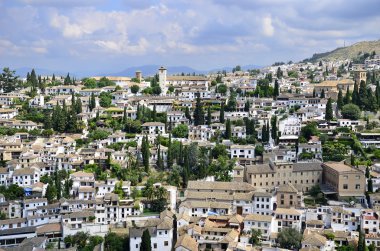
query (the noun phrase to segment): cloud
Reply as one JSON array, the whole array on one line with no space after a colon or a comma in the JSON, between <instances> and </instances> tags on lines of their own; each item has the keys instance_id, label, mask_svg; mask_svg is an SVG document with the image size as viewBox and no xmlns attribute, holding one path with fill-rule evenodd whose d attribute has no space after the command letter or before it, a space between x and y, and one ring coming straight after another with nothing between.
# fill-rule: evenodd
<instances>
[{"instance_id":1,"label":"cloud","mask_svg":"<svg viewBox=\"0 0 380 251\"><path fill-rule=\"evenodd\" d=\"M274 32L274 28L272 24L272 20L270 16L268 16L263 18L263 25L262 23L263 34L268 37L269 37L273 36Z\"/></svg>"},{"instance_id":2,"label":"cloud","mask_svg":"<svg viewBox=\"0 0 380 251\"><path fill-rule=\"evenodd\" d=\"M343 41L351 43L365 39L380 39L380 31L378 27L380 17L378 0L355 1L351 0L310 0L307 5L302 0L189 0L85 0L81 1L73 0L52 1L48 0L24 0L6 1L0 0L2 12L0 19L0 64L22 65L28 62L42 64L41 67L68 68L66 61L70 60L70 67L88 68L117 67L121 65L154 64L186 64L200 69L239 64L270 64L278 60L299 60L318 52L333 49Z\"/></svg>"}]
</instances>

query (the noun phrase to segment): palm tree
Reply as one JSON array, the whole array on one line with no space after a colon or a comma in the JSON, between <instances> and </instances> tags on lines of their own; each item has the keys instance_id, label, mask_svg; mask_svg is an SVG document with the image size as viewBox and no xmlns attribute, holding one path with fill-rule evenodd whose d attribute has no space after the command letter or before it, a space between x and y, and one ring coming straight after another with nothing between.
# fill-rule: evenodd
<instances>
[{"instance_id":1,"label":"palm tree","mask_svg":"<svg viewBox=\"0 0 380 251\"><path fill-rule=\"evenodd\" d=\"M156 191L156 196L158 199L162 199L167 197L168 193L168 192L165 188L161 186L162 187L157 188Z\"/></svg>"},{"instance_id":2,"label":"palm tree","mask_svg":"<svg viewBox=\"0 0 380 251\"><path fill-rule=\"evenodd\" d=\"M153 200L154 196L154 189L152 185L150 185L150 186L146 188L145 192L145 196L146 196L148 200Z\"/></svg>"}]
</instances>

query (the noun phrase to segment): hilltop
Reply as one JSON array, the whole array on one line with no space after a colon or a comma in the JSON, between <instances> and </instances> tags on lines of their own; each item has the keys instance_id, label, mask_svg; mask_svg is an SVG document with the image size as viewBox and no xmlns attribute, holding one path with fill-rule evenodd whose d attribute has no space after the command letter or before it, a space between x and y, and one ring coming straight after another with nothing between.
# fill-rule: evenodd
<instances>
[{"instance_id":1,"label":"hilltop","mask_svg":"<svg viewBox=\"0 0 380 251\"><path fill-rule=\"evenodd\" d=\"M366 41L358 42L350 46L345 47L341 47L328 52L320 53L316 53L310 58L303 60L303 62L315 62L321 60L325 60L330 61L332 60L357 59L362 55L366 53L372 54L371 53L375 50L376 54L380 54L380 40L375 40L377 41Z\"/></svg>"}]
</instances>

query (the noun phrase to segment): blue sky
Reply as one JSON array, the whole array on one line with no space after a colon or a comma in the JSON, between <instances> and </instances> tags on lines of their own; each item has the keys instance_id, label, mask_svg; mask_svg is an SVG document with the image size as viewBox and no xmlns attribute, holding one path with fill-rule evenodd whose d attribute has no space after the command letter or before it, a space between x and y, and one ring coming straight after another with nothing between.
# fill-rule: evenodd
<instances>
[{"instance_id":1,"label":"blue sky","mask_svg":"<svg viewBox=\"0 0 380 251\"><path fill-rule=\"evenodd\" d=\"M375 40L380 38L380 2L376 0L303 0L165 0L159 1L147 0L0 0L0 67L8 66L12 68L29 67L44 68L65 71L81 71L116 72L128 67L148 64L167 65L186 65L200 70L204 70L227 66L255 64L266 65L278 61L299 60L310 56L316 52L322 52L341 46L364 40Z\"/></svg>"}]
</instances>

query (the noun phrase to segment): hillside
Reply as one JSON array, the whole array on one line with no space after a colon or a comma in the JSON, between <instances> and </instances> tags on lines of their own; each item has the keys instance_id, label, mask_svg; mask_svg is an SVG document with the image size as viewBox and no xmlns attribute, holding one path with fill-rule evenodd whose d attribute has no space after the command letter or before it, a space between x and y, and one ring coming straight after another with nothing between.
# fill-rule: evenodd
<instances>
[{"instance_id":1,"label":"hillside","mask_svg":"<svg viewBox=\"0 0 380 251\"><path fill-rule=\"evenodd\" d=\"M371 53L375 50L376 54L380 54L380 40L375 40L377 41L364 41L356 43L350 46L338 48L329 52L319 53L314 54L311 58L303 60L305 61L303 62L315 62L321 60L329 60L327 61L333 60L356 59L358 59L360 55L362 55L365 53Z\"/></svg>"}]
</instances>

